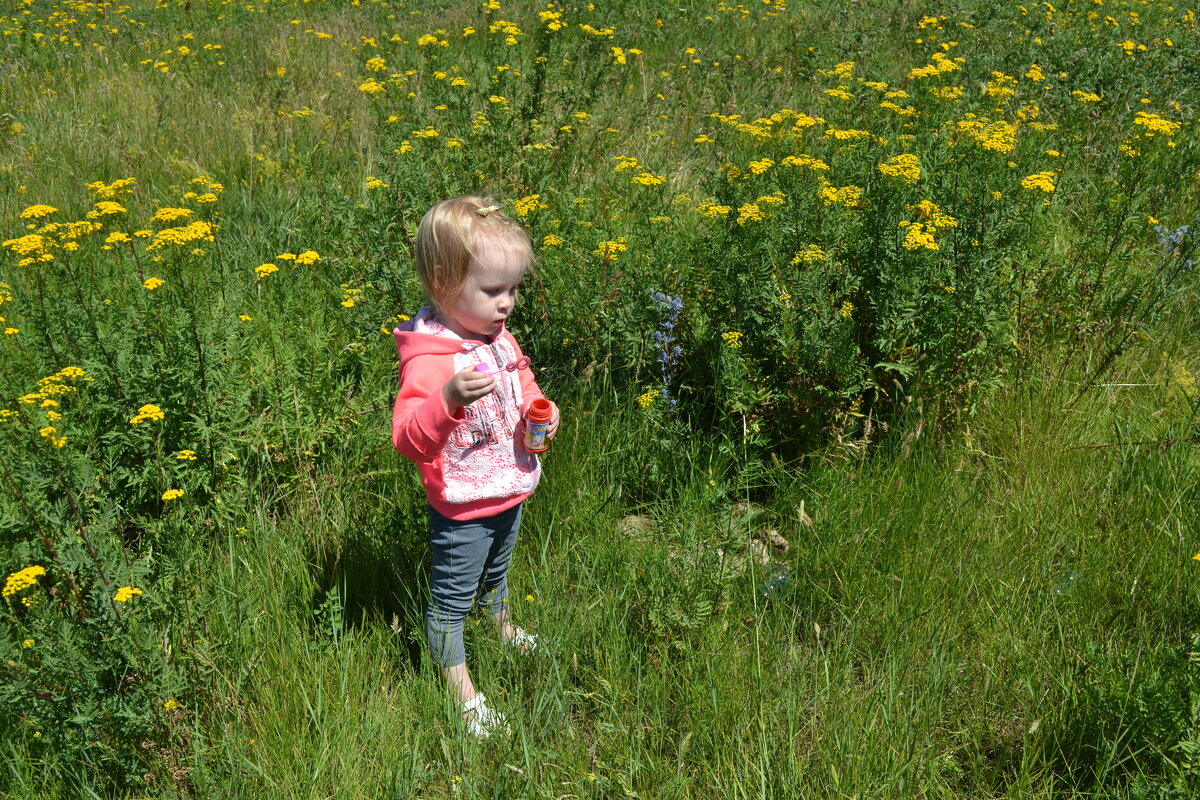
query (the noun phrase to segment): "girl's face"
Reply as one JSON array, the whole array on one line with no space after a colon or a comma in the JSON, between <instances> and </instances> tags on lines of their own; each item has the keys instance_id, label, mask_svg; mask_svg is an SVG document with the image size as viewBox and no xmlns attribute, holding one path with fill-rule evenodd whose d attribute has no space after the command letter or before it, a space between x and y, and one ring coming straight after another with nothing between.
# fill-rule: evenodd
<instances>
[{"instance_id":1,"label":"girl's face","mask_svg":"<svg viewBox=\"0 0 1200 800\"><path fill-rule=\"evenodd\" d=\"M439 309L439 317L446 327L464 339L488 339L499 332L515 306L517 291L527 267L525 255L501 244L483 249L472 265L460 295L447 308Z\"/></svg>"}]
</instances>

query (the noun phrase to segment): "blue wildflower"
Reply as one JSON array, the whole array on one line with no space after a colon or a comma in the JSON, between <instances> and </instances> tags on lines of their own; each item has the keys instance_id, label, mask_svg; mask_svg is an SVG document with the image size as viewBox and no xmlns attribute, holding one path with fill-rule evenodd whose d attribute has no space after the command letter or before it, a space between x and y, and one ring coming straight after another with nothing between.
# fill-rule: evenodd
<instances>
[{"instance_id":1,"label":"blue wildflower","mask_svg":"<svg viewBox=\"0 0 1200 800\"><path fill-rule=\"evenodd\" d=\"M658 354L662 378L661 394L667 407L674 408L678 403L670 392L672 370L680 361L683 353L682 348L675 343L675 331L683 306L682 297L671 297L657 290L651 295L661 315L658 327L654 332L652 338Z\"/></svg>"}]
</instances>

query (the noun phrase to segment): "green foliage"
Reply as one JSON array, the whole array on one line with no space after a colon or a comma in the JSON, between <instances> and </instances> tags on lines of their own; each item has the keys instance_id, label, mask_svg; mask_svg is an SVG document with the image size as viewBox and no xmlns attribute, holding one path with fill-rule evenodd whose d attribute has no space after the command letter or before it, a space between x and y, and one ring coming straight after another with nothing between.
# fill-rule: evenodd
<instances>
[{"instance_id":1,"label":"green foliage","mask_svg":"<svg viewBox=\"0 0 1200 800\"><path fill-rule=\"evenodd\" d=\"M653 658L685 654L690 650L697 633L704 631L721 613L730 593L734 574L717 543L723 538L728 549L730 542L719 530L686 531L669 522L649 533L652 537L640 554L627 588L631 603L630 616L639 639L646 642L648 655Z\"/></svg>"},{"instance_id":2,"label":"green foliage","mask_svg":"<svg viewBox=\"0 0 1200 800\"><path fill-rule=\"evenodd\" d=\"M166 775L158 748L167 753L173 745L172 732L180 718L175 691L180 689L161 639L167 604L155 600L147 557L134 560L118 546L110 517L58 539L23 548L24 575L35 574L32 584L9 593L21 571L9 574L4 600L4 633L0 648L4 680L0 686L0 705L28 747L28 757L39 762L49 775L85 769L99 784L134 785Z\"/></svg>"},{"instance_id":3,"label":"green foliage","mask_svg":"<svg viewBox=\"0 0 1200 800\"><path fill-rule=\"evenodd\" d=\"M1101 785L1113 781L1128 782L1131 796L1142 798L1182 798L1196 795L1200 782L1200 635L1195 635L1188 644L1175 646L1150 659L1108 653L1096 646L1087 652L1087 666L1078 680L1078 693L1064 710L1063 727L1056 743L1068 778Z\"/></svg>"}]
</instances>

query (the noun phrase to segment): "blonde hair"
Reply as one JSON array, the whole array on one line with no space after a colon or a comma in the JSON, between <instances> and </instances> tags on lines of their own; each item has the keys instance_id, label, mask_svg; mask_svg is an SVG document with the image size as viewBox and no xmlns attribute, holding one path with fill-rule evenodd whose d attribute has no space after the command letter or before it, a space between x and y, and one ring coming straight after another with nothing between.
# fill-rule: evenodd
<instances>
[{"instance_id":1,"label":"blonde hair","mask_svg":"<svg viewBox=\"0 0 1200 800\"><path fill-rule=\"evenodd\" d=\"M465 195L443 200L427 211L419 225L415 245L416 268L427 298L435 307L442 309L454 303L466 282L473 261L482 247L497 246L505 247L523 256L531 266L534 256L529 236L521 226L503 213L498 205L485 198Z\"/></svg>"}]
</instances>

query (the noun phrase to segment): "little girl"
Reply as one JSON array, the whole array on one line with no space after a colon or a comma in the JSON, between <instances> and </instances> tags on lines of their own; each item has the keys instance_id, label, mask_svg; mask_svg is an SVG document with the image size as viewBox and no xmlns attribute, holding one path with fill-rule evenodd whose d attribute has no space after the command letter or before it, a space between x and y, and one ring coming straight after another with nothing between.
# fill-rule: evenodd
<instances>
[{"instance_id":1,"label":"little girl","mask_svg":"<svg viewBox=\"0 0 1200 800\"><path fill-rule=\"evenodd\" d=\"M463 620L475 599L491 613L503 642L529 653L536 645L535 638L510 622L507 606L507 574L525 500L536 488L540 475L539 458L524 447L524 414L534 400L543 397L526 358L505 324L515 305L518 287L534 256L526 232L487 200L469 195L443 200L425 214L418 229L415 250L416 268L430 304L393 331L400 358L400 389L394 405L392 435L394 446L418 465L429 505L432 554L431 599L426 615L426 636L452 698L460 705L470 733L482 737L507 728L503 715L488 707L484 695L476 691L465 663ZM546 437L554 437L560 417L554 405Z\"/></svg>"}]
</instances>

